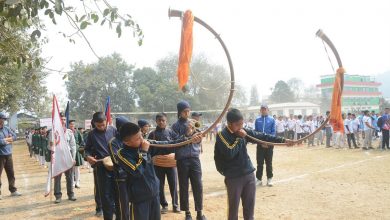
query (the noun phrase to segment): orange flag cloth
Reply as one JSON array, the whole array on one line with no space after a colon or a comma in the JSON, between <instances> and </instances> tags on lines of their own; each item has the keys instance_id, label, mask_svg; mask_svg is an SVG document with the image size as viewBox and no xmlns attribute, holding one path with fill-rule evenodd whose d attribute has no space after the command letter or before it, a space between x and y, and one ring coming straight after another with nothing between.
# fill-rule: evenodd
<instances>
[{"instance_id":1,"label":"orange flag cloth","mask_svg":"<svg viewBox=\"0 0 390 220\"><path fill-rule=\"evenodd\" d=\"M179 60L177 73L179 85L179 89L183 90L183 87L187 84L189 77L189 75L190 67L189 67L192 55L193 43L193 27L194 17L191 11L187 10L184 14L182 25L181 40L180 50L179 55Z\"/></svg>"},{"instance_id":2,"label":"orange flag cloth","mask_svg":"<svg viewBox=\"0 0 390 220\"><path fill-rule=\"evenodd\" d=\"M334 132L339 132L344 133L344 125L342 117L341 104L341 99L343 90L344 78L345 69L341 67L337 69L336 76L334 83L332 101L330 119L330 124L332 125Z\"/></svg>"}]
</instances>

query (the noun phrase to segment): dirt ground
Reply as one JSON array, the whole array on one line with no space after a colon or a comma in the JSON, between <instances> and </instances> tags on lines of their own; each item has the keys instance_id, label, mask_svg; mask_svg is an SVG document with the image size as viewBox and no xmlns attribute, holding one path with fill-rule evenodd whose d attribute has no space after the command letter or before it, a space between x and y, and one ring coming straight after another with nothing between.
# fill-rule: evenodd
<instances>
[{"instance_id":1,"label":"dirt ground","mask_svg":"<svg viewBox=\"0 0 390 220\"><path fill-rule=\"evenodd\" d=\"M256 202L255 219L390 219L390 151L372 150L368 151L343 149L327 149L322 146L311 147L301 146L292 148L282 147L276 147L274 153L274 187L258 186L256 194ZM14 152L13 156L16 175L16 185L23 196L14 198L9 196L8 183L4 171L2 177L2 190L3 198L0 202L0 219L100 219L94 216L95 208L93 197L93 175L86 169L81 169L81 188L74 191L78 201L74 202L66 200L65 178L63 178L63 202L59 204L54 204L54 196L43 197L48 169L40 167L34 159L29 158L26 145L22 141L14 144ZM226 193L222 176L216 171L213 158L213 143L205 141L201 158L203 173L204 195L204 212L208 219L226 219L227 207ZM162 219L184 219L184 214L175 214L171 212L162 216ZM255 145L248 145L252 160L255 165ZM194 206L192 198L190 198L192 210ZM171 201L166 189L167 198ZM239 215L242 219L241 209Z\"/></svg>"}]
</instances>

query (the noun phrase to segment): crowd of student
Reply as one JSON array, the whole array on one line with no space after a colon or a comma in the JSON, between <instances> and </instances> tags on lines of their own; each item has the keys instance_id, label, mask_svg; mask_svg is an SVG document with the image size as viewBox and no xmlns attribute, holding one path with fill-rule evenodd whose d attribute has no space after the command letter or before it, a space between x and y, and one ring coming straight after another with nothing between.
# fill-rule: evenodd
<instances>
[{"instance_id":1,"label":"crowd of student","mask_svg":"<svg viewBox=\"0 0 390 220\"><path fill-rule=\"evenodd\" d=\"M379 144L377 148L382 150L389 149L390 109L386 108L382 113L376 113L373 111L363 111L359 114L351 113L347 113L342 115L344 122L344 133L338 132L334 132L332 127L329 122L314 135L305 142L309 146L315 146L324 145L328 147L342 148L347 147L351 149L360 147L364 150L374 149L373 144L373 140L379 140ZM290 115L290 117L272 115L275 121L275 135L294 140L300 139L316 131L324 122L329 113L328 111L325 116L321 115L316 116L312 115L303 116L301 115ZM251 128L255 128L255 123L250 119L246 122L245 126Z\"/></svg>"}]
</instances>

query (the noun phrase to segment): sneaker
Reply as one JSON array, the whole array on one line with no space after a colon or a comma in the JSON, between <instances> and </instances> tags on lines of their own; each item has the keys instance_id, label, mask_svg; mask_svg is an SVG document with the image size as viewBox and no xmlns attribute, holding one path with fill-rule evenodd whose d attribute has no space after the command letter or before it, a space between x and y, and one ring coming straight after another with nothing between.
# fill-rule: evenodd
<instances>
[{"instance_id":1,"label":"sneaker","mask_svg":"<svg viewBox=\"0 0 390 220\"><path fill-rule=\"evenodd\" d=\"M264 185L262 183L262 180L258 180L257 178L256 183L256 185L260 186Z\"/></svg>"},{"instance_id":2,"label":"sneaker","mask_svg":"<svg viewBox=\"0 0 390 220\"><path fill-rule=\"evenodd\" d=\"M14 192L13 193L12 191L11 196L21 196L22 194L16 191Z\"/></svg>"},{"instance_id":3,"label":"sneaker","mask_svg":"<svg viewBox=\"0 0 390 220\"><path fill-rule=\"evenodd\" d=\"M72 196L67 199L71 201L76 201L77 199L73 196Z\"/></svg>"},{"instance_id":4,"label":"sneaker","mask_svg":"<svg viewBox=\"0 0 390 220\"><path fill-rule=\"evenodd\" d=\"M273 178L268 178L267 181L267 186L272 187L273 186L272 179Z\"/></svg>"},{"instance_id":5,"label":"sneaker","mask_svg":"<svg viewBox=\"0 0 390 220\"><path fill-rule=\"evenodd\" d=\"M368 150L368 148L366 147L361 148L364 150Z\"/></svg>"},{"instance_id":6,"label":"sneaker","mask_svg":"<svg viewBox=\"0 0 390 220\"><path fill-rule=\"evenodd\" d=\"M162 207L161 212L161 214L165 214L169 211L168 210L167 206L163 206L165 207Z\"/></svg>"},{"instance_id":7,"label":"sneaker","mask_svg":"<svg viewBox=\"0 0 390 220\"><path fill-rule=\"evenodd\" d=\"M173 209L174 214L175 213L181 213L181 210L179 208L175 207Z\"/></svg>"},{"instance_id":8,"label":"sneaker","mask_svg":"<svg viewBox=\"0 0 390 220\"><path fill-rule=\"evenodd\" d=\"M99 217L103 216L103 211L101 210L97 211L96 210L95 216Z\"/></svg>"},{"instance_id":9,"label":"sneaker","mask_svg":"<svg viewBox=\"0 0 390 220\"><path fill-rule=\"evenodd\" d=\"M61 203L61 198L57 198L54 203L56 204Z\"/></svg>"}]
</instances>

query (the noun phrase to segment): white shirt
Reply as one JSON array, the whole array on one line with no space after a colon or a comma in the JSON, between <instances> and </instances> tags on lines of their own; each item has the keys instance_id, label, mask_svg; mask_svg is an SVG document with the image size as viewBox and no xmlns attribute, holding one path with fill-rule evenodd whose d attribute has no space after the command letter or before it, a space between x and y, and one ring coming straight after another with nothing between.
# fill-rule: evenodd
<instances>
[{"instance_id":1,"label":"white shirt","mask_svg":"<svg viewBox=\"0 0 390 220\"><path fill-rule=\"evenodd\" d=\"M284 122L281 120L277 120L275 121L276 127L276 132L279 133L283 133L285 131Z\"/></svg>"},{"instance_id":2,"label":"white shirt","mask_svg":"<svg viewBox=\"0 0 390 220\"><path fill-rule=\"evenodd\" d=\"M311 133L313 133L319 126L318 125L318 121L315 120L315 122L313 119L312 124L310 128L311 129Z\"/></svg>"},{"instance_id":3,"label":"white shirt","mask_svg":"<svg viewBox=\"0 0 390 220\"><path fill-rule=\"evenodd\" d=\"M247 122L246 125L247 128L254 129L254 123L250 122Z\"/></svg>"},{"instance_id":4,"label":"white shirt","mask_svg":"<svg viewBox=\"0 0 390 220\"><path fill-rule=\"evenodd\" d=\"M294 119L288 119L287 124L287 126L288 130L295 130L296 123Z\"/></svg>"},{"instance_id":5,"label":"white shirt","mask_svg":"<svg viewBox=\"0 0 390 220\"><path fill-rule=\"evenodd\" d=\"M344 120L345 134L349 134L353 132L352 124L352 120L351 120L347 118L347 119Z\"/></svg>"},{"instance_id":6,"label":"white shirt","mask_svg":"<svg viewBox=\"0 0 390 220\"><path fill-rule=\"evenodd\" d=\"M295 129L296 133L303 133L303 128L302 130L303 124L300 120L297 120L295 124Z\"/></svg>"},{"instance_id":7,"label":"white shirt","mask_svg":"<svg viewBox=\"0 0 390 220\"><path fill-rule=\"evenodd\" d=\"M358 118L353 119L355 120L351 120L351 124L353 131L353 132L357 132L359 130L359 126L360 122Z\"/></svg>"},{"instance_id":8,"label":"white shirt","mask_svg":"<svg viewBox=\"0 0 390 220\"><path fill-rule=\"evenodd\" d=\"M371 127L372 125L372 120L370 116L364 116L363 119L363 130L366 131L370 129L372 129L365 124L368 123Z\"/></svg>"},{"instance_id":9,"label":"white shirt","mask_svg":"<svg viewBox=\"0 0 390 220\"><path fill-rule=\"evenodd\" d=\"M311 128L313 124L313 122L311 121L306 121L303 125L303 129L305 133L310 133L311 132Z\"/></svg>"}]
</instances>

